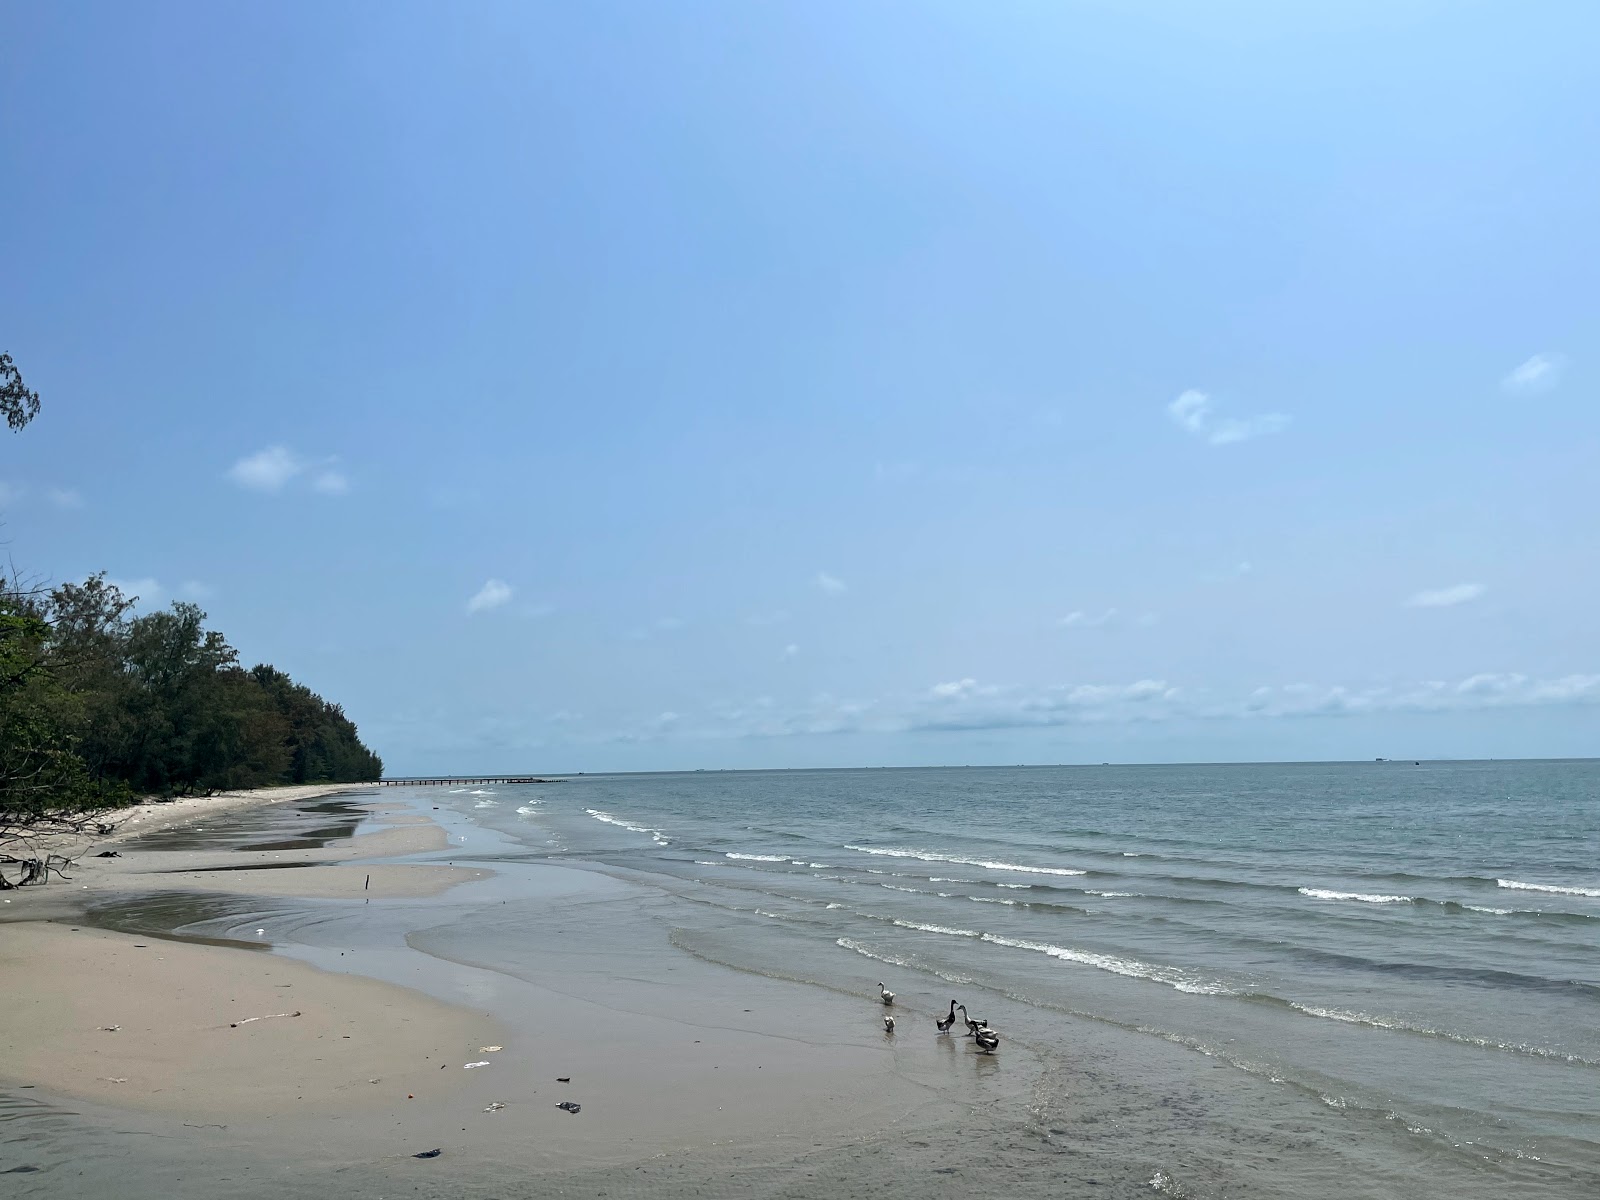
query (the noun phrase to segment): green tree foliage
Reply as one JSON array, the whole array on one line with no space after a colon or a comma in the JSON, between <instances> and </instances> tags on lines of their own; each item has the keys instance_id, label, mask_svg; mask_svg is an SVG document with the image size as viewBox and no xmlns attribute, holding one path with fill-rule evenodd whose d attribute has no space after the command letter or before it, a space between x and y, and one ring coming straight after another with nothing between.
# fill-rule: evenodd
<instances>
[{"instance_id":1,"label":"green tree foliage","mask_svg":"<svg viewBox=\"0 0 1600 1200\"><path fill-rule=\"evenodd\" d=\"M287 748L289 753L288 780L295 783L375 779L381 775L382 761L360 742L356 727L339 705L328 702L271 665L257 665L249 675L271 700L288 725Z\"/></svg>"},{"instance_id":2,"label":"green tree foliage","mask_svg":"<svg viewBox=\"0 0 1600 1200\"><path fill-rule=\"evenodd\" d=\"M33 847L22 858L6 850L44 835L83 832L106 810L148 793L167 795L287 783L369 781L381 777L382 763L360 740L356 728L342 710L268 665L245 671L222 633L205 628L205 613L190 603L135 617L132 601L100 575L45 591L0 574L0 868L0 888L41 880L63 858ZM12 430L22 430L39 412L39 395L28 390L9 355L0 355L0 412Z\"/></svg>"},{"instance_id":3,"label":"green tree foliage","mask_svg":"<svg viewBox=\"0 0 1600 1200\"><path fill-rule=\"evenodd\" d=\"M205 628L205 614L194 604L177 603L161 611L131 618L128 601L99 575L81 584L63 585L50 594L53 662L83 706L79 751L94 777L121 780L139 792L169 794L286 783L367 781L381 776L381 761L361 743L355 727L339 708L269 666L243 671L236 652L220 632Z\"/></svg>"},{"instance_id":4,"label":"green tree foliage","mask_svg":"<svg viewBox=\"0 0 1600 1200\"><path fill-rule=\"evenodd\" d=\"M0 410L12 431L20 430L36 416L40 407L38 393L26 389L19 371L9 354L0 354Z\"/></svg>"}]
</instances>

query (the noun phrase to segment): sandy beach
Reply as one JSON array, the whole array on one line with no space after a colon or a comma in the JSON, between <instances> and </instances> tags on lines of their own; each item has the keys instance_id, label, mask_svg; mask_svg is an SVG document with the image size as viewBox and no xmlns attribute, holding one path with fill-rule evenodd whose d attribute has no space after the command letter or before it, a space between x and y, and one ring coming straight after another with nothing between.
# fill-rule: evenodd
<instances>
[{"instance_id":1,"label":"sandy beach","mask_svg":"<svg viewBox=\"0 0 1600 1200\"><path fill-rule=\"evenodd\" d=\"M238 1164L247 1194L271 1177L274 1195L318 1191L332 1175L358 1170L374 1184L415 1171L414 1155L437 1149L480 1180L607 1178L619 1171L689 1195L726 1156L776 1162L852 1143L905 1122L957 1120L942 1083L955 1061L949 1039L886 1036L871 997L841 997L734 971L686 955L631 918L644 898L636 886L553 865L493 870L448 861L471 836L440 824L423 801L319 789L210 798L133 814L91 851L116 850L118 857L81 859L65 882L16 894L0 912L0 972L6 980L8 1018L0 1032L0 1087L20 1129L55 1127L6 1146L0 1164L49 1195L48 1177L70 1171L80 1195L136 1194L163 1172L109 1149L131 1126L164 1139L162 1154L190 1155L214 1176L219 1152ZM487 969L448 923L467 914L473 932L530 947L527 965ZM103 1171L86 1166L81 1142L108 1151ZM906 1025L932 1017L907 1004L897 1012Z\"/></svg>"}]
</instances>

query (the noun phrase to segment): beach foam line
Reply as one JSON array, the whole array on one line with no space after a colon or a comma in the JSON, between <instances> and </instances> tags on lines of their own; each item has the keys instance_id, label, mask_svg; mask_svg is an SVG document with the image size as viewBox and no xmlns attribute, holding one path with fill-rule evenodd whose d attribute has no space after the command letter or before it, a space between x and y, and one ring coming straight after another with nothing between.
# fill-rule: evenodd
<instances>
[{"instance_id":1,"label":"beach foam line","mask_svg":"<svg viewBox=\"0 0 1600 1200\"><path fill-rule=\"evenodd\" d=\"M725 852L723 856L727 859L786 863L790 861L787 855L768 855L737 852Z\"/></svg>"},{"instance_id":2,"label":"beach foam line","mask_svg":"<svg viewBox=\"0 0 1600 1200\"><path fill-rule=\"evenodd\" d=\"M1290 1008L1306 1016L1435 1038L1484 1049L1561 1061L1580 1066L1600 1067L1600 1062L1562 1051L1527 1043L1513 1043L1457 1033L1396 1018L1371 1015L1359 1012L1288 1002Z\"/></svg>"},{"instance_id":3,"label":"beach foam line","mask_svg":"<svg viewBox=\"0 0 1600 1200\"><path fill-rule=\"evenodd\" d=\"M1088 874L1086 870L1052 867L1031 866L941 853L932 851L895 848L869 847L846 844L846 849L873 855L912 859L933 863L953 863L976 866L987 869L1062 876L1078 876Z\"/></svg>"},{"instance_id":4,"label":"beach foam line","mask_svg":"<svg viewBox=\"0 0 1600 1200\"><path fill-rule=\"evenodd\" d=\"M1600 898L1600 888L1535 884L1501 878L1496 878L1497 887L1508 889L1531 891L1557 895L1563 895L1590 898Z\"/></svg>"},{"instance_id":5,"label":"beach foam line","mask_svg":"<svg viewBox=\"0 0 1600 1200\"><path fill-rule=\"evenodd\" d=\"M1409 896L1345 892L1319 888L1298 887L1297 891L1302 895L1316 899L1329 900L1355 901L1374 904L1413 903L1415 898Z\"/></svg>"},{"instance_id":6,"label":"beach foam line","mask_svg":"<svg viewBox=\"0 0 1600 1200\"><path fill-rule=\"evenodd\" d=\"M985 936L978 931L968 930L933 924L906 920L895 918L891 922L899 927L949 936L957 936L971 938L979 938Z\"/></svg>"},{"instance_id":7,"label":"beach foam line","mask_svg":"<svg viewBox=\"0 0 1600 1200\"><path fill-rule=\"evenodd\" d=\"M1220 995L1236 995L1235 990L1222 984L1199 979L1176 967L1142 962L1094 952L983 933L981 941L1041 953L1062 960L1088 966L1114 974L1160 983L1187 994Z\"/></svg>"},{"instance_id":8,"label":"beach foam line","mask_svg":"<svg viewBox=\"0 0 1600 1200\"><path fill-rule=\"evenodd\" d=\"M596 820L634 832L650 835L657 845L670 845L670 840L663 831L631 822L600 810L586 809L586 813Z\"/></svg>"}]
</instances>

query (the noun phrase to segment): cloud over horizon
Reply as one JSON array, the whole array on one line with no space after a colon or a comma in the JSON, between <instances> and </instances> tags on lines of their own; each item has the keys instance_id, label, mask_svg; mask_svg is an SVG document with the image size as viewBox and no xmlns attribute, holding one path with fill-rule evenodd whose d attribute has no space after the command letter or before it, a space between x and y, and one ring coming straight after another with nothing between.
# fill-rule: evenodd
<instances>
[{"instance_id":1,"label":"cloud over horizon","mask_svg":"<svg viewBox=\"0 0 1600 1200\"><path fill-rule=\"evenodd\" d=\"M502 580L491 578L466 603L466 613L475 614L499 608L509 603L513 595L513 589Z\"/></svg>"},{"instance_id":2,"label":"cloud over horizon","mask_svg":"<svg viewBox=\"0 0 1600 1200\"><path fill-rule=\"evenodd\" d=\"M1195 389L1189 389L1180 394L1166 407L1171 419L1181 428L1210 445L1221 446L1281 432L1289 426L1291 419L1287 414L1273 412L1254 415L1246 418L1216 418L1209 394Z\"/></svg>"},{"instance_id":3,"label":"cloud over horizon","mask_svg":"<svg viewBox=\"0 0 1600 1200\"><path fill-rule=\"evenodd\" d=\"M1501 381L1502 389L1512 394L1530 394L1550 389L1558 385L1568 362L1562 354L1540 353L1532 356L1504 376Z\"/></svg>"},{"instance_id":4,"label":"cloud over horizon","mask_svg":"<svg viewBox=\"0 0 1600 1200\"><path fill-rule=\"evenodd\" d=\"M281 492L292 482L308 476L310 489L324 495L337 496L346 494L350 487L348 478L336 468L337 457L329 457L315 461L306 459L286 446L275 444L238 460L228 470L227 475L232 482L245 489L269 494Z\"/></svg>"},{"instance_id":5,"label":"cloud over horizon","mask_svg":"<svg viewBox=\"0 0 1600 1200\"><path fill-rule=\"evenodd\" d=\"M841 594L848 590L846 584L840 579L824 571L819 571L815 578L816 586L825 593L831 595Z\"/></svg>"},{"instance_id":6,"label":"cloud over horizon","mask_svg":"<svg viewBox=\"0 0 1600 1200\"><path fill-rule=\"evenodd\" d=\"M1477 583L1462 583L1446 587L1418 591L1406 599L1405 606L1410 607L1430 608L1451 607L1470 602L1482 596L1488 590L1484 585Z\"/></svg>"},{"instance_id":7,"label":"cloud over horizon","mask_svg":"<svg viewBox=\"0 0 1600 1200\"><path fill-rule=\"evenodd\" d=\"M1542 679L1516 673L1478 673L1453 682L1421 681L1403 685L1356 686L1301 683L1262 686L1248 691L1223 692L1147 678L1121 684L1072 683L1041 686L985 685L970 676L935 684L922 693L899 693L862 701L823 694L785 709L767 697L754 704L718 702L698 716L676 712L670 734L689 739L774 738L817 735L973 732L1101 724L1314 718L1386 713L1433 713L1600 703L1600 674L1578 674ZM603 741L641 741L666 734L657 719L647 717L625 730L599 738Z\"/></svg>"}]
</instances>

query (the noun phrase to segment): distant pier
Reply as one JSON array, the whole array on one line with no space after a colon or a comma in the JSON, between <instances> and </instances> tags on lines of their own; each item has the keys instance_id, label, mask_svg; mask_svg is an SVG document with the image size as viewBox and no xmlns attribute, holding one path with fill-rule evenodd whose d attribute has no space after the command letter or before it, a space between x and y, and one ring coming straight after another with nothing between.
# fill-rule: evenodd
<instances>
[{"instance_id":1,"label":"distant pier","mask_svg":"<svg viewBox=\"0 0 1600 1200\"><path fill-rule=\"evenodd\" d=\"M380 786L434 786L480 784L549 784L562 782L562 780L543 777L511 775L507 776L440 777L417 777L385 778L375 782Z\"/></svg>"}]
</instances>

